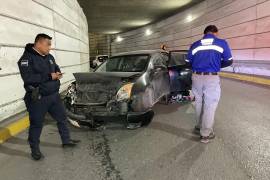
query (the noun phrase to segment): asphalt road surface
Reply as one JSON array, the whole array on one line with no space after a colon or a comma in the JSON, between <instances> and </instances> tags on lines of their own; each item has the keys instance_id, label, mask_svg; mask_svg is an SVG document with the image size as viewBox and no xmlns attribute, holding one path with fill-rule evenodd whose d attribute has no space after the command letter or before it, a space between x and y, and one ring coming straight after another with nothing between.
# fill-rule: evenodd
<instances>
[{"instance_id":1,"label":"asphalt road surface","mask_svg":"<svg viewBox=\"0 0 270 180\"><path fill-rule=\"evenodd\" d=\"M195 124L194 117L195 117L193 103L174 104L168 105L157 104L154 109L156 113L152 123L148 127L130 131L125 129L122 122L114 119L107 123L105 129L101 131L91 131L87 129L78 129L71 127L73 138L82 140L81 144L75 149L62 149L57 129L54 121L46 120L41 140L41 149L46 158L39 162L31 161L29 153L29 148L26 141L27 137L27 132L22 133L16 137L9 140L0 146L0 179L7 180L111 180L246 180L251 179L270 180L270 89L224 79L222 79L222 97L216 115L215 131L217 136L214 141L206 145L199 142L198 136L192 134L192 130Z\"/></svg>"}]
</instances>

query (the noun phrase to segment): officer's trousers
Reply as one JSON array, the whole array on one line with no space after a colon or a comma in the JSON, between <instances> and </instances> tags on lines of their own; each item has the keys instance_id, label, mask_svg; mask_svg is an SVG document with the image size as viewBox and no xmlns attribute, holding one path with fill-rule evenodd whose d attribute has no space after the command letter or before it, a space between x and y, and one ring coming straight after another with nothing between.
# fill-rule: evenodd
<instances>
[{"instance_id":1,"label":"officer's trousers","mask_svg":"<svg viewBox=\"0 0 270 180\"><path fill-rule=\"evenodd\" d=\"M37 148L39 147L40 139L41 131L42 133L43 123L44 119L47 112L52 116L52 118L56 120L59 133L61 137L62 143L66 143L70 140L70 136L69 131L67 125L67 118L65 110L60 97L59 93L58 92L48 96L43 96L40 100L34 101L31 98L31 94L26 94L24 99L26 106L27 110L29 113L30 124L28 140L31 148Z\"/></svg>"},{"instance_id":2,"label":"officer's trousers","mask_svg":"<svg viewBox=\"0 0 270 180\"><path fill-rule=\"evenodd\" d=\"M200 127L200 132L201 136L209 136L210 133L213 132L213 128L214 124L215 114L220 98L221 92L220 81L220 77L217 75L199 75L193 74L192 79L192 91L195 97L196 120L196 125L199 129Z\"/></svg>"}]
</instances>

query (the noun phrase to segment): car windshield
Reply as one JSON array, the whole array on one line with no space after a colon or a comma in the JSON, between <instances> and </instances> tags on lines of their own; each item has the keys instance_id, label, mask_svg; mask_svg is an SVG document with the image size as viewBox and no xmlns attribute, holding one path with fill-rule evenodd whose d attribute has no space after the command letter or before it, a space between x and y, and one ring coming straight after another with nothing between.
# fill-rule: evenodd
<instances>
[{"instance_id":1,"label":"car windshield","mask_svg":"<svg viewBox=\"0 0 270 180\"><path fill-rule=\"evenodd\" d=\"M148 65L149 59L149 55L129 55L125 56L118 56L110 58L99 67L95 72L141 72L145 71Z\"/></svg>"}]
</instances>

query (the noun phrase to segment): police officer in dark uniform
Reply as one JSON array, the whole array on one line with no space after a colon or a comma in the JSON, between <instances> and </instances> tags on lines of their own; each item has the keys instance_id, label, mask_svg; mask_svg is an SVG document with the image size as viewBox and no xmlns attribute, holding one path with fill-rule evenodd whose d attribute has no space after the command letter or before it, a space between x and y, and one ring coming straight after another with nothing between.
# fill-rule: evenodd
<instances>
[{"instance_id":1,"label":"police officer in dark uniform","mask_svg":"<svg viewBox=\"0 0 270 180\"><path fill-rule=\"evenodd\" d=\"M51 37L45 34L38 34L35 39L35 44L27 44L24 52L18 63L19 68L26 92L24 99L27 110L29 113L30 124L28 141L30 145L31 151L31 155L34 160L39 160L44 157L40 150L39 146L40 142L40 137L43 125L44 117L47 112L57 121L57 125L61 138L63 147L73 147L81 141L77 140L72 140L67 126L67 118L64 107L61 101L59 92L60 84L60 79L62 78L62 74L60 68L56 63L54 58L49 52L51 48Z\"/></svg>"}]
</instances>

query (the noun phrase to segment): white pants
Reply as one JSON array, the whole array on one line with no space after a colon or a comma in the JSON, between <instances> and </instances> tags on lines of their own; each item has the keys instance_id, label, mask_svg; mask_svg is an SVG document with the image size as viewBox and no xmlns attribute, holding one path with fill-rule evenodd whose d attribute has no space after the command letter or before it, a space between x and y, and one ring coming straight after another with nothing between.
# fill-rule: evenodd
<instances>
[{"instance_id":1,"label":"white pants","mask_svg":"<svg viewBox=\"0 0 270 180\"><path fill-rule=\"evenodd\" d=\"M192 78L192 91L195 97L196 120L196 126L200 128L200 132L201 136L209 136L209 134L214 131L213 130L215 114L220 98L221 91L220 84L220 77L217 75L193 75Z\"/></svg>"}]
</instances>

